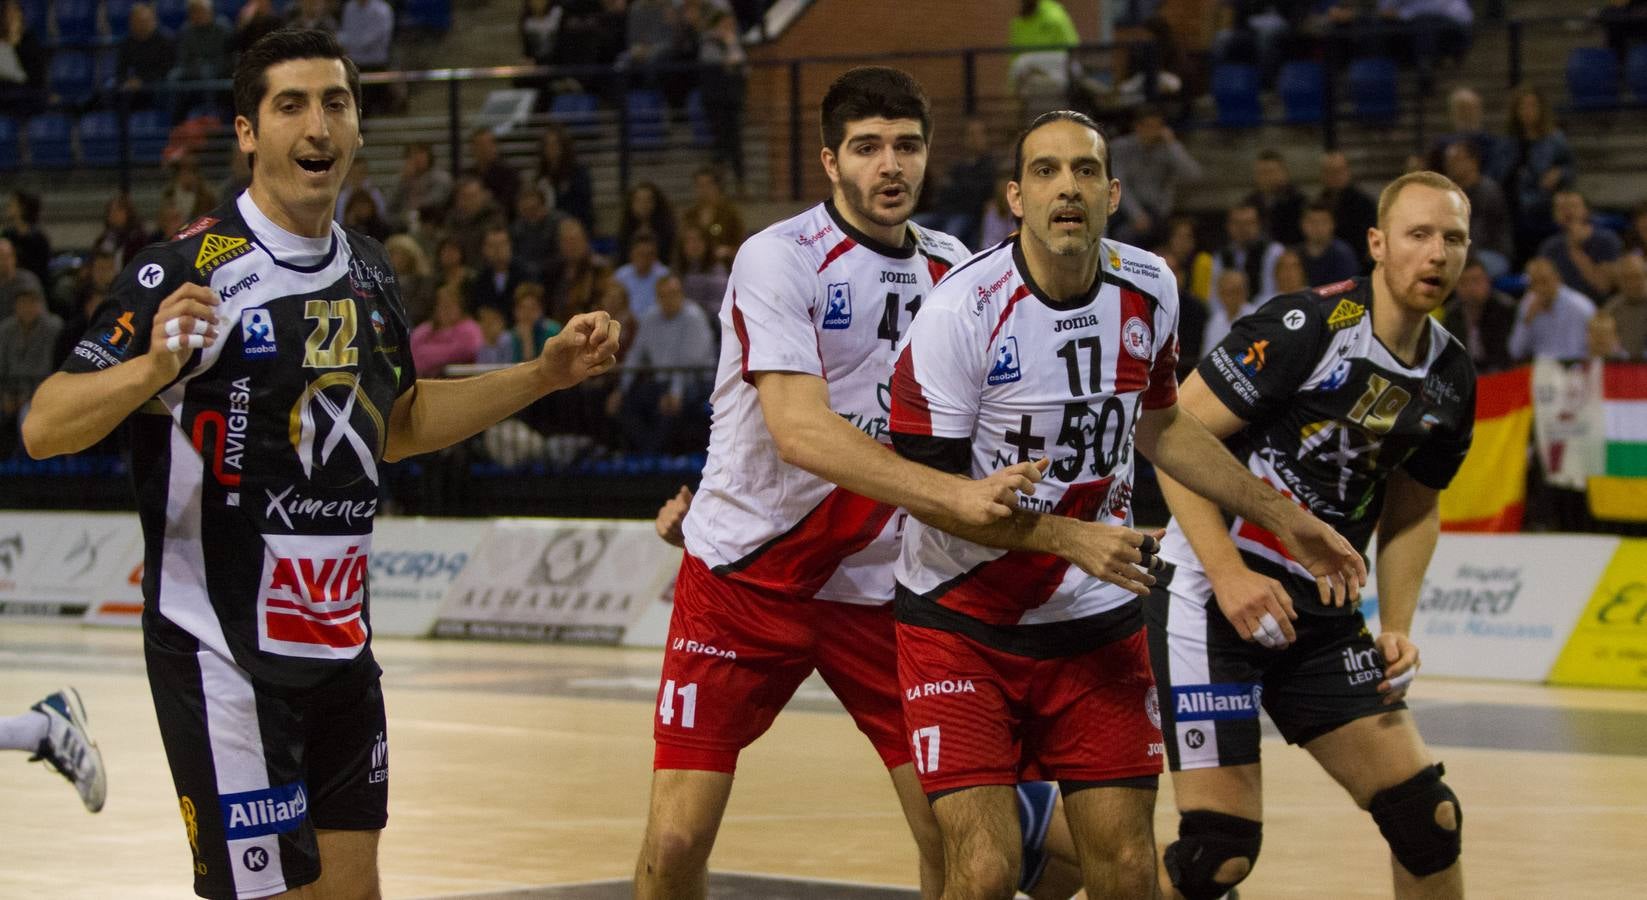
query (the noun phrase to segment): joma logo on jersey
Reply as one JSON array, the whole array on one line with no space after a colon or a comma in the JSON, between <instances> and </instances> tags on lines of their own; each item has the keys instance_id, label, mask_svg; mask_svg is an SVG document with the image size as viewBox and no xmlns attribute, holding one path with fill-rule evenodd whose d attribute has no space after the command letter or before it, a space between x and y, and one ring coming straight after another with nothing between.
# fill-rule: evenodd
<instances>
[{"instance_id":1,"label":"joma logo on jersey","mask_svg":"<svg viewBox=\"0 0 1647 900\"><path fill-rule=\"evenodd\" d=\"M1021 373L1018 349L1015 336L1007 336L997 352L994 362L986 380L988 385L998 385L1021 380Z\"/></svg>"},{"instance_id":2,"label":"joma logo on jersey","mask_svg":"<svg viewBox=\"0 0 1647 900\"><path fill-rule=\"evenodd\" d=\"M1257 717L1263 688L1259 685L1242 683L1217 683L1173 687L1175 721L1181 721L1251 719Z\"/></svg>"},{"instance_id":3,"label":"joma logo on jersey","mask_svg":"<svg viewBox=\"0 0 1647 900\"><path fill-rule=\"evenodd\" d=\"M253 358L272 355L277 352L277 347L272 314L267 308L244 309L241 316L242 336L242 355L248 358ZM253 280L257 278L255 274L249 277Z\"/></svg>"},{"instance_id":4,"label":"joma logo on jersey","mask_svg":"<svg viewBox=\"0 0 1647 900\"><path fill-rule=\"evenodd\" d=\"M822 327L831 330L843 330L851 326L852 311L850 283L834 283L827 286L826 308Z\"/></svg>"},{"instance_id":5,"label":"joma logo on jersey","mask_svg":"<svg viewBox=\"0 0 1647 900\"><path fill-rule=\"evenodd\" d=\"M880 283L887 284L906 284L913 285L918 284L918 279L914 273L881 271L880 276Z\"/></svg>"},{"instance_id":6,"label":"joma logo on jersey","mask_svg":"<svg viewBox=\"0 0 1647 900\"><path fill-rule=\"evenodd\" d=\"M906 699L912 701L926 697L967 693L977 693L974 683L971 679L959 679L951 680L947 679L942 681L926 683L906 689Z\"/></svg>"},{"instance_id":7,"label":"joma logo on jersey","mask_svg":"<svg viewBox=\"0 0 1647 900\"><path fill-rule=\"evenodd\" d=\"M299 827L306 817L307 807L306 789L303 782L294 782L261 790L221 795L220 803L225 836L228 840L260 837L293 831Z\"/></svg>"},{"instance_id":8,"label":"joma logo on jersey","mask_svg":"<svg viewBox=\"0 0 1647 900\"><path fill-rule=\"evenodd\" d=\"M1099 320L1098 316L1087 314L1055 321L1054 332L1056 333L1086 327L1099 325Z\"/></svg>"},{"instance_id":9,"label":"joma logo on jersey","mask_svg":"<svg viewBox=\"0 0 1647 900\"><path fill-rule=\"evenodd\" d=\"M277 557L266 589L272 592L281 592L310 604L335 603L356 599L367 584L369 569L369 559L357 546L349 546L342 558Z\"/></svg>"},{"instance_id":10,"label":"joma logo on jersey","mask_svg":"<svg viewBox=\"0 0 1647 900\"><path fill-rule=\"evenodd\" d=\"M224 264L250 252L251 246L246 238L230 238L208 232L203 239L194 264L199 273L203 276L220 267Z\"/></svg>"}]
</instances>

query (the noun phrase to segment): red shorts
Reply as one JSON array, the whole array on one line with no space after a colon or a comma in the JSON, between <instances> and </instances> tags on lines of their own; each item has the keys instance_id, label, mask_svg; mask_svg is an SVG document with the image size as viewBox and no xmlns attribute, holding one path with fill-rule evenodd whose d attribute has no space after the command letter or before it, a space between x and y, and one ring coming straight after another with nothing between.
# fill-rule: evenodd
<instances>
[{"instance_id":1,"label":"red shorts","mask_svg":"<svg viewBox=\"0 0 1647 900\"><path fill-rule=\"evenodd\" d=\"M1077 656L1037 659L996 650L958 633L899 623L898 628L898 673L905 719L922 788L927 794L980 785L1011 785L1030 780L1101 782L1160 774L1164 752L1159 712L1144 630Z\"/></svg>"},{"instance_id":2,"label":"red shorts","mask_svg":"<svg viewBox=\"0 0 1647 900\"><path fill-rule=\"evenodd\" d=\"M786 597L713 574L699 559L687 554L679 571L655 717L655 769L683 769L734 772L739 752L766 731L799 686L816 669L890 769L910 761L897 690L895 623L890 604L872 606Z\"/></svg>"}]
</instances>

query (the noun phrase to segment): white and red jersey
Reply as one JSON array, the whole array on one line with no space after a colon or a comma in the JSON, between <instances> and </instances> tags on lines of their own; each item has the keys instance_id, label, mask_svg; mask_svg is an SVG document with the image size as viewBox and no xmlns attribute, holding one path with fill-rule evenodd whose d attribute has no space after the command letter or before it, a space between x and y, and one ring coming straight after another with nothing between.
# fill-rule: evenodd
<instances>
[{"instance_id":1,"label":"white and red jersey","mask_svg":"<svg viewBox=\"0 0 1647 900\"><path fill-rule=\"evenodd\" d=\"M897 345L935 282L968 252L955 237L910 225L904 247L885 246L848 224L828 201L768 228L746 241L736 256L720 315L723 339L715 390L708 460L684 528L686 549L719 575L805 598L876 604L892 599L891 564L897 555L900 519L894 507L857 495L781 460L766 424L752 376L765 371L811 374L826 380L831 410L883 444L888 443L889 383Z\"/></svg>"},{"instance_id":2,"label":"white and red jersey","mask_svg":"<svg viewBox=\"0 0 1647 900\"><path fill-rule=\"evenodd\" d=\"M1017 237L969 259L932 290L895 366L891 428L899 435L970 441L970 475L977 478L1018 462L1050 458L1052 465L1033 496L1021 499L1024 509L1122 525L1131 524L1134 428L1141 410L1168 407L1176 402L1178 296L1173 274L1159 256L1105 239L1098 277L1087 294L1069 301L1055 301L1031 281ZM897 566L901 619L906 595L989 626L1012 628L1087 618L1125 605L1134 594L1089 575L1054 555L988 548L912 520L906 529Z\"/></svg>"}]
</instances>

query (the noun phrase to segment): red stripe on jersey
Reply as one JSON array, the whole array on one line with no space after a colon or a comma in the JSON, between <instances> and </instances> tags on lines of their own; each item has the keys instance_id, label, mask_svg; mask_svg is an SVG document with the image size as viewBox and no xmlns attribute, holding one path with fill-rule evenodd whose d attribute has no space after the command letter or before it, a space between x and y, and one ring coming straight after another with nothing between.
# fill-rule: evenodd
<instances>
[{"instance_id":1,"label":"red stripe on jersey","mask_svg":"<svg viewBox=\"0 0 1647 900\"><path fill-rule=\"evenodd\" d=\"M1179 341L1176 333L1156 356L1149 375L1149 385L1143 396L1143 407L1149 410L1166 408L1174 405L1177 400L1177 382L1176 369L1179 357Z\"/></svg>"},{"instance_id":2,"label":"red stripe on jersey","mask_svg":"<svg viewBox=\"0 0 1647 900\"><path fill-rule=\"evenodd\" d=\"M1114 383L1114 393L1120 394L1143 390L1150 385L1149 356L1150 341L1154 336L1148 303L1140 293L1122 286L1119 290L1120 310ZM1143 352L1143 358L1137 357L1136 352Z\"/></svg>"},{"instance_id":3,"label":"red stripe on jersey","mask_svg":"<svg viewBox=\"0 0 1647 900\"><path fill-rule=\"evenodd\" d=\"M742 311L737 305L737 297L735 288L732 293L732 306L731 315L733 327L741 350L741 375L744 381L753 386L754 383L750 376L749 365L749 358L750 354L748 332Z\"/></svg>"},{"instance_id":4,"label":"red stripe on jersey","mask_svg":"<svg viewBox=\"0 0 1647 900\"><path fill-rule=\"evenodd\" d=\"M898 433L927 436L932 434L930 407L915 373L911 346L906 345L895 366L891 386L890 430Z\"/></svg>"},{"instance_id":5,"label":"red stripe on jersey","mask_svg":"<svg viewBox=\"0 0 1647 900\"><path fill-rule=\"evenodd\" d=\"M851 238L845 238L828 252L823 261L817 269L817 273L821 273L838 258L857 245Z\"/></svg>"},{"instance_id":6,"label":"red stripe on jersey","mask_svg":"<svg viewBox=\"0 0 1647 900\"><path fill-rule=\"evenodd\" d=\"M269 607L287 610L294 610L311 619L324 622L338 620L358 615L362 605L358 602L344 609L328 612L315 609L298 602L270 597L265 601Z\"/></svg>"},{"instance_id":7,"label":"red stripe on jersey","mask_svg":"<svg viewBox=\"0 0 1647 900\"><path fill-rule=\"evenodd\" d=\"M960 578L954 586L935 599L944 606L990 624L1016 625L1023 613L1044 604L1058 588L1071 564L1056 555L1026 551L1011 551L1000 557L982 564ZM1106 477L1097 481L1070 485L1052 513L1085 521L1093 521L1106 506L1113 477Z\"/></svg>"},{"instance_id":8,"label":"red stripe on jersey","mask_svg":"<svg viewBox=\"0 0 1647 900\"><path fill-rule=\"evenodd\" d=\"M1283 558L1289 560L1293 559L1277 536L1265 529L1247 520L1243 519L1237 530L1237 536L1254 542L1274 552Z\"/></svg>"},{"instance_id":9,"label":"red stripe on jersey","mask_svg":"<svg viewBox=\"0 0 1647 900\"><path fill-rule=\"evenodd\" d=\"M951 265L949 262L931 257L923 255L926 260L930 278L935 286L950 269Z\"/></svg>"},{"instance_id":10,"label":"red stripe on jersey","mask_svg":"<svg viewBox=\"0 0 1647 900\"><path fill-rule=\"evenodd\" d=\"M897 508L836 487L811 511L786 533L775 538L737 562L714 569L717 574L796 594L796 599L806 599L821 589L845 559L867 547L883 530Z\"/></svg>"},{"instance_id":11,"label":"red stripe on jersey","mask_svg":"<svg viewBox=\"0 0 1647 900\"><path fill-rule=\"evenodd\" d=\"M985 346L993 345L995 339L1009 317L1016 304L1023 298L1030 295L1032 288L1026 283L1019 286L1010 297L991 333L990 338Z\"/></svg>"},{"instance_id":12,"label":"red stripe on jersey","mask_svg":"<svg viewBox=\"0 0 1647 900\"><path fill-rule=\"evenodd\" d=\"M337 625L314 622L298 614L270 612L266 614L267 631L269 639L292 643L309 644L343 648L359 646L365 642L366 634L358 618Z\"/></svg>"}]
</instances>

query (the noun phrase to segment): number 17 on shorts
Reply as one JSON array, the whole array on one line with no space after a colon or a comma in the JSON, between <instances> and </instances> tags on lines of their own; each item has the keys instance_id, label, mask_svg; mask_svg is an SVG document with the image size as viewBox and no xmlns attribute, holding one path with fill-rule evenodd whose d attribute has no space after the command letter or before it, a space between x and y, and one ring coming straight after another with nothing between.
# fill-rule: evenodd
<instances>
[{"instance_id":1,"label":"number 17 on shorts","mask_svg":"<svg viewBox=\"0 0 1647 900\"><path fill-rule=\"evenodd\" d=\"M911 736L914 763L918 774L924 775L936 773L939 767L940 749L940 726L932 725L915 730Z\"/></svg>"}]
</instances>

